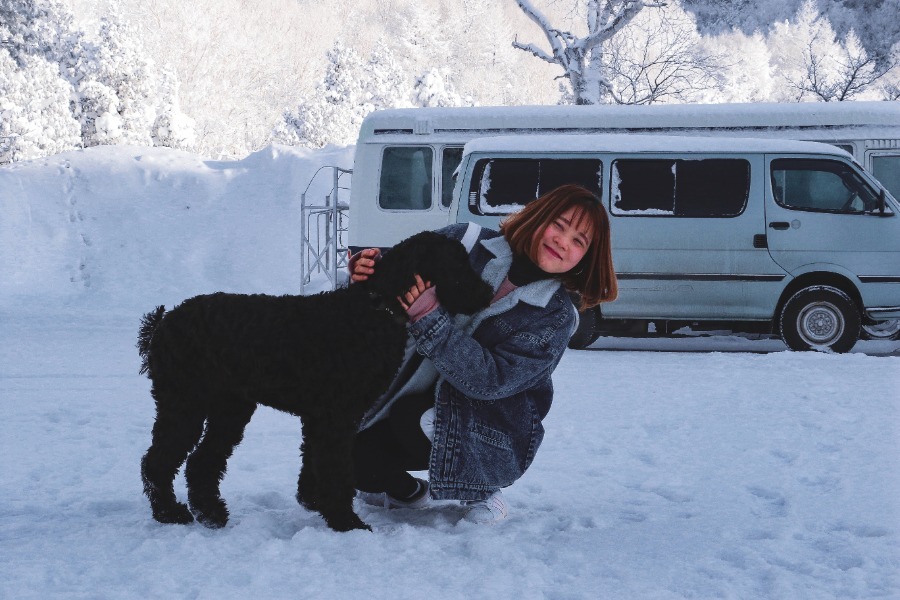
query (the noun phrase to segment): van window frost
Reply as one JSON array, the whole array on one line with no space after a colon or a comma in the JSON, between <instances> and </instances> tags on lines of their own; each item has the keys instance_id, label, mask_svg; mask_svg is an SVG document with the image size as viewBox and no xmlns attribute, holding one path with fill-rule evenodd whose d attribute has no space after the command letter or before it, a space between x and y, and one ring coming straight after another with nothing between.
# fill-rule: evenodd
<instances>
[{"instance_id":1,"label":"van window frost","mask_svg":"<svg viewBox=\"0 0 900 600\"><path fill-rule=\"evenodd\" d=\"M735 216L744 211L749 191L750 163L742 159L619 159L612 164L611 211L615 215L632 216L719 217Z\"/></svg>"},{"instance_id":2,"label":"van window frost","mask_svg":"<svg viewBox=\"0 0 900 600\"><path fill-rule=\"evenodd\" d=\"M602 172L602 164L598 159L572 158L515 158L480 159L476 164L469 190L469 206L473 213L485 215L500 215L509 214L521 209L525 204L565 184L579 184L600 196Z\"/></svg>"}]
</instances>

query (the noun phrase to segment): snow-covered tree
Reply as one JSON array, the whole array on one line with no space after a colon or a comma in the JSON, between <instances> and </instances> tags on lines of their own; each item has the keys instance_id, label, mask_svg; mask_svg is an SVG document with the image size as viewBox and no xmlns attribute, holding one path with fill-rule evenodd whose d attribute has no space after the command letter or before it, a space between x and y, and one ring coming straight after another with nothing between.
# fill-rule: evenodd
<instances>
[{"instance_id":1,"label":"snow-covered tree","mask_svg":"<svg viewBox=\"0 0 900 600\"><path fill-rule=\"evenodd\" d=\"M788 20L795 14L802 0L683 0L684 7L697 17L699 31L705 35L717 35L728 31L737 30L749 35L758 30L765 31L772 22Z\"/></svg>"},{"instance_id":2,"label":"snow-covered tree","mask_svg":"<svg viewBox=\"0 0 900 600\"><path fill-rule=\"evenodd\" d=\"M0 164L45 156L72 149L80 145L80 126L69 110L70 85L60 77L57 67L38 56L21 53L18 63L5 49L0 48Z\"/></svg>"},{"instance_id":3,"label":"snow-covered tree","mask_svg":"<svg viewBox=\"0 0 900 600\"><path fill-rule=\"evenodd\" d=\"M313 93L302 97L296 108L284 112L272 135L273 142L312 147L322 147L328 144L345 145L355 142L361 124L366 115L377 109L419 106L460 106L473 104L471 98L465 98L456 92L449 69L428 69L420 76L412 78L384 40L379 40L366 61L354 50L338 40L328 52L325 74Z\"/></svg>"},{"instance_id":4,"label":"snow-covered tree","mask_svg":"<svg viewBox=\"0 0 900 600\"><path fill-rule=\"evenodd\" d=\"M161 72L162 79L160 86L162 92L160 101L157 107L155 120L151 128L151 133L154 145L183 149L194 149L197 143L196 134L196 122L182 111L180 104L179 89L179 82L172 71L166 69Z\"/></svg>"},{"instance_id":5,"label":"snow-covered tree","mask_svg":"<svg viewBox=\"0 0 900 600\"><path fill-rule=\"evenodd\" d=\"M766 39L759 30L749 35L736 28L718 35L705 37L703 42L713 54L723 57L720 63L721 68L716 73L717 83L715 92L703 101L712 102L766 102L772 97L774 85L769 50Z\"/></svg>"},{"instance_id":6,"label":"snow-covered tree","mask_svg":"<svg viewBox=\"0 0 900 600\"><path fill-rule=\"evenodd\" d=\"M880 81L881 93L881 97L886 100L900 101L900 42L896 42L888 56L893 67L886 72L884 78Z\"/></svg>"},{"instance_id":7,"label":"snow-covered tree","mask_svg":"<svg viewBox=\"0 0 900 600\"><path fill-rule=\"evenodd\" d=\"M871 88L885 74L885 68L877 68L875 59L868 56L852 29L843 43L839 42L828 18L820 13L814 0L805 0L792 21L787 21L774 24L768 39L776 78L782 80L782 85L777 86L776 99L783 101L817 100L822 101L840 101L858 97Z\"/></svg>"},{"instance_id":8,"label":"snow-covered tree","mask_svg":"<svg viewBox=\"0 0 900 600\"><path fill-rule=\"evenodd\" d=\"M6 137L20 145L35 135L22 133L42 126L58 135L58 143L30 143L28 152L5 153L14 159L37 152L48 153L76 145L91 146L102 144L129 143L146 145L161 144L188 147L191 136L191 122L178 108L177 81L146 57L133 28L120 15L114 3L111 7L112 15L103 19L97 32L92 35L77 28L70 10L57 0L0 0L0 34L3 40L2 51L13 61L5 63L7 86L12 90L31 90L30 96L41 101L40 110L32 110L33 100L12 101L12 91L5 94L4 129L19 131ZM79 124L79 139L74 142L69 134L73 120ZM56 124L48 126L48 119Z\"/></svg>"},{"instance_id":9,"label":"snow-covered tree","mask_svg":"<svg viewBox=\"0 0 900 600\"><path fill-rule=\"evenodd\" d=\"M155 62L147 57L135 28L121 14L117 5L112 4L112 13L102 19L97 36L85 60L71 77L76 93L72 110L81 123L84 145L117 144L153 145L163 143L177 147L189 148L193 134L192 121L180 112L177 94L177 81L172 73L158 67ZM160 127L166 131L160 136Z\"/></svg>"},{"instance_id":10,"label":"snow-covered tree","mask_svg":"<svg viewBox=\"0 0 900 600\"><path fill-rule=\"evenodd\" d=\"M11 57L21 66L25 65L24 56L45 56L57 54L57 40L61 32L71 29L71 14L65 6L57 0L0 0L0 41Z\"/></svg>"},{"instance_id":11,"label":"snow-covered tree","mask_svg":"<svg viewBox=\"0 0 900 600\"><path fill-rule=\"evenodd\" d=\"M427 107L439 107L472 106L474 102L471 97L462 98L456 91L447 69L442 70L433 68L416 78L413 90L413 102L416 106Z\"/></svg>"},{"instance_id":12,"label":"snow-covered tree","mask_svg":"<svg viewBox=\"0 0 900 600\"><path fill-rule=\"evenodd\" d=\"M668 4L656 10L641 11L626 27L591 50L588 70L593 76L588 80L599 82L594 96L602 102L608 97L618 104L646 104L662 102L682 102L697 101L714 89L721 68L720 59L702 44L693 16L685 12L677 0L669 0Z\"/></svg>"},{"instance_id":13,"label":"snow-covered tree","mask_svg":"<svg viewBox=\"0 0 900 600\"><path fill-rule=\"evenodd\" d=\"M439 4L434 7L420 0L412 0L399 7L394 28L397 42L396 52L403 57L409 71L418 72L436 65L447 65L448 59L453 56L452 31L454 24L445 22L440 11L452 10Z\"/></svg>"},{"instance_id":14,"label":"snow-covered tree","mask_svg":"<svg viewBox=\"0 0 900 600\"><path fill-rule=\"evenodd\" d=\"M285 111L273 134L274 142L313 147L322 147L328 144L346 145L354 142L362 120L373 108L370 102L370 96L364 84L366 64L356 51L337 40L327 54L328 61L323 79L311 95L303 98L294 110Z\"/></svg>"},{"instance_id":15,"label":"snow-covered tree","mask_svg":"<svg viewBox=\"0 0 900 600\"><path fill-rule=\"evenodd\" d=\"M612 91L614 86L609 74L598 68L589 69L590 55L593 50L610 39L629 24L645 7L659 8L665 4L661 1L645 0L586 0L586 14L587 34L580 35L554 27L546 16L537 9L530 0L515 0L519 7L543 32L551 48L549 53L532 43L524 44L514 41L512 46L530 53L546 62L559 65L564 71L564 77L568 79L576 104L593 104L599 101L601 89Z\"/></svg>"},{"instance_id":16,"label":"snow-covered tree","mask_svg":"<svg viewBox=\"0 0 900 600\"><path fill-rule=\"evenodd\" d=\"M0 103L0 163L38 157L70 149L80 145L80 134L77 121L72 116L70 106L72 87L60 72L76 63L82 35L73 29L71 12L57 0L0 0Z\"/></svg>"},{"instance_id":17,"label":"snow-covered tree","mask_svg":"<svg viewBox=\"0 0 900 600\"><path fill-rule=\"evenodd\" d=\"M365 100L375 108L398 107L404 107L411 106L408 91L408 74L384 38L379 38L369 56L362 84L365 91Z\"/></svg>"}]
</instances>

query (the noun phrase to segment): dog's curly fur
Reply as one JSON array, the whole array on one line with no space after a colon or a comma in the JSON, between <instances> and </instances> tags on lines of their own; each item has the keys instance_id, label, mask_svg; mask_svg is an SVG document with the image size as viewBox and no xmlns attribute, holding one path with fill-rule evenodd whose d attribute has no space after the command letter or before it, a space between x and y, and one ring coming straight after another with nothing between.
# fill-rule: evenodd
<instances>
[{"instance_id":1,"label":"dog's curly fur","mask_svg":"<svg viewBox=\"0 0 900 600\"><path fill-rule=\"evenodd\" d=\"M162 305L143 317L137 346L143 360L141 371L149 376L157 409L150 447L141 461L141 474L154 518L161 523L190 523L194 517L209 528L223 527L228 521L228 511L218 489L231 453L238 444L258 404L264 404L302 418L302 465L296 498L303 505L320 513L332 530L370 529L353 511L352 443L363 415L388 386L401 364L406 338L406 315L396 298L412 286L416 272L433 283L441 303L449 312L471 314L489 304L493 291L469 265L468 255L460 243L437 233L427 232L412 236L386 253L369 280L317 296L272 296L217 293L190 298L167 313ZM190 510L176 499L173 481L184 460Z\"/></svg>"}]
</instances>

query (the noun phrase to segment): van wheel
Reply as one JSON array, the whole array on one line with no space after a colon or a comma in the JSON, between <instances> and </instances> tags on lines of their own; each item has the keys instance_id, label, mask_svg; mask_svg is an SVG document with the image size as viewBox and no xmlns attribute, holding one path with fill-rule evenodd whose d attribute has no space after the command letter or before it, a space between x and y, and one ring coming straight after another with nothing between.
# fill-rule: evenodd
<instances>
[{"instance_id":1,"label":"van wheel","mask_svg":"<svg viewBox=\"0 0 900 600\"><path fill-rule=\"evenodd\" d=\"M579 313L579 324L577 329L568 342L568 348L573 349L582 349L586 348L595 342L600 334L598 326L600 318L598 306Z\"/></svg>"},{"instance_id":2,"label":"van wheel","mask_svg":"<svg viewBox=\"0 0 900 600\"><path fill-rule=\"evenodd\" d=\"M796 292L785 304L781 313L780 324L782 339L790 349L800 351L812 350L829 351L840 353L847 352L854 346L859 337L861 322L859 310L851 298L844 292L837 288L829 286L811 286Z\"/></svg>"}]
</instances>

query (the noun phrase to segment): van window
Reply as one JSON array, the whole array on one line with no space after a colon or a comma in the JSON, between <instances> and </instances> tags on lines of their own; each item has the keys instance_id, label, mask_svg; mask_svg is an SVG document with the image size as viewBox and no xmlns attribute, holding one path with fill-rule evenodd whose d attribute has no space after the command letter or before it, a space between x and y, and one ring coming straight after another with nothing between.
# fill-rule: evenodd
<instances>
[{"instance_id":1,"label":"van window","mask_svg":"<svg viewBox=\"0 0 900 600\"><path fill-rule=\"evenodd\" d=\"M498 158L479 160L475 166L469 192L469 205L472 213L486 215L509 214L518 210L524 205L563 184L577 184L585 187L600 197L602 177L602 164L599 159Z\"/></svg>"},{"instance_id":2,"label":"van window","mask_svg":"<svg viewBox=\"0 0 900 600\"><path fill-rule=\"evenodd\" d=\"M748 161L741 159L709 159L693 160L671 159L622 159L613 161L610 186L611 212L616 215L631 216L652 216L661 215L681 217L730 217L742 214L748 198L750 179L750 166Z\"/></svg>"},{"instance_id":3,"label":"van window","mask_svg":"<svg viewBox=\"0 0 900 600\"><path fill-rule=\"evenodd\" d=\"M823 212L859 213L874 210L877 206L877 194L848 164L838 161L814 159L777 159L772 161L771 170L773 196L778 204L790 209Z\"/></svg>"},{"instance_id":4,"label":"van window","mask_svg":"<svg viewBox=\"0 0 900 600\"><path fill-rule=\"evenodd\" d=\"M427 146L417 147L400 146L396 147L387 147L383 150L378 200L380 208L400 210L421 210L430 209L432 202L432 172L433 150Z\"/></svg>"},{"instance_id":5,"label":"van window","mask_svg":"<svg viewBox=\"0 0 900 600\"><path fill-rule=\"evenodd\" d=\"M842 143L835 143L831 145L843 150L852 155L854 155L854 148L852 144Z\"/></svg>"},{"instance_id":6,"label":"van window","mask_svg":"<svg viewBox=\"0 0 900 600\"><path fill-rule=\"evenodd\" d=\"M442 153L442 165L441 202L443 207L448 208L452 202L454 185L453 174L461 162L463 153L463 147L445 147Z\"/></svg>"},{"instance_id":7,"label":"van window","mask_svg":"<svg viewBox=\"0 0 900 600\"><path fill-rule=\"evenodd\" d=\"M885 188L896 198L900 198L900 156L875 155L872 162L874 175Z\"/></svg>"}]
</instances>

